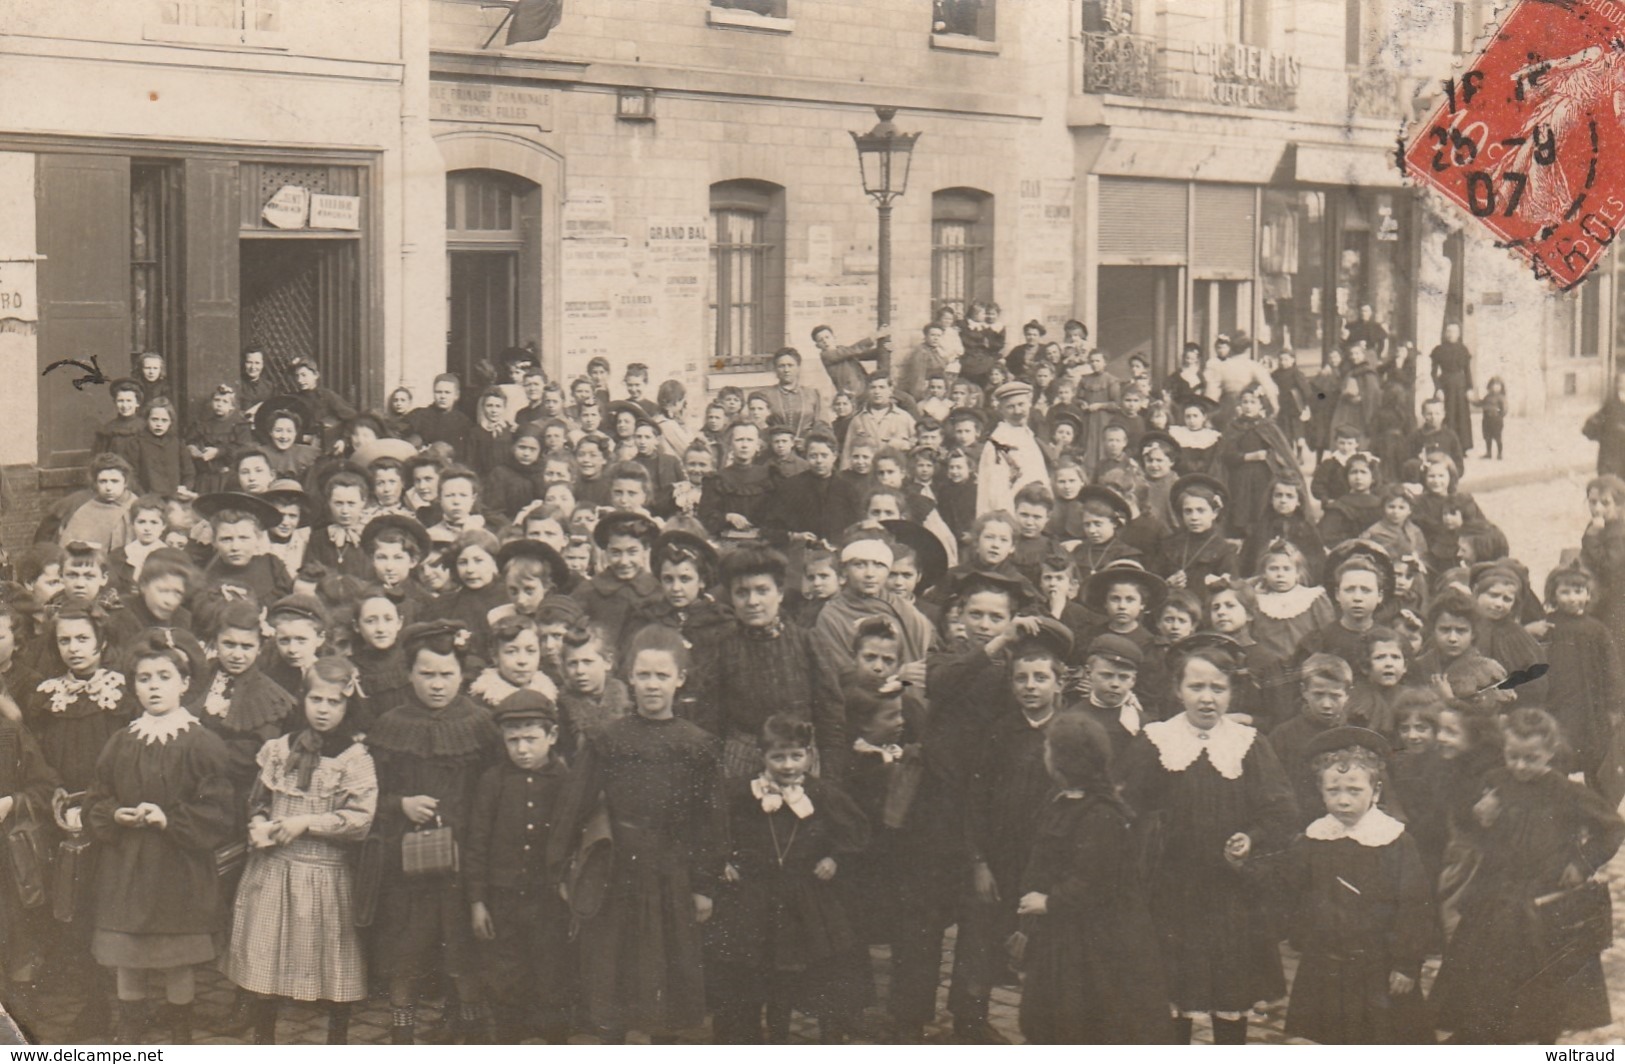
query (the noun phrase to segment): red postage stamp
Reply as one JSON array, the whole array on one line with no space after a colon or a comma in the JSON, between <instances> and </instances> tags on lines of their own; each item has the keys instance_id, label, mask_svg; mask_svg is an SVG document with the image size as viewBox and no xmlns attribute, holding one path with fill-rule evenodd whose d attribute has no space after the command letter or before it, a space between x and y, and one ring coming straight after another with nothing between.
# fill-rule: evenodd
<instances>
[{"instance_id":1,"label":"red postage stamp","mask_svg":"<svg viewBox=\"0 0 1625 1064\"><path fill-rule=\"evenodd\" d=\"M1400 168L1414 181L1433 188L1486 225L1503 245L1527 257L1536 276L1566 290L1583 280L1625 224L1625 0L1517 0L1472 66L1443 82L1441 103L1403 151Z\"/></svg>"}]
</instances>

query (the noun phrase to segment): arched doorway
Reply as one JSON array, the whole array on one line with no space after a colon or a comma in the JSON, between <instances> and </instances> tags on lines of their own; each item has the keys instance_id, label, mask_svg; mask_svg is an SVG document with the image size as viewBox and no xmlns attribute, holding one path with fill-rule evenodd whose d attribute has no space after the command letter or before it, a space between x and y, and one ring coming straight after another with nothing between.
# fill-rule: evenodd
<instances>
[{"instance_id":1,"label":"arched doorway","mask_svg":"<svg viewBox=\"0 0 1625 1064\"><path fill-rule=\"evenodd\" d=\"M484 360L493 364L503 348L528 345L541 354L541 219L540 186L526 179L497 170L469 169L446 174L448 281L447 371L458 374L467 385L485 379L475 368Z\"/></svg>"}]
</instances>

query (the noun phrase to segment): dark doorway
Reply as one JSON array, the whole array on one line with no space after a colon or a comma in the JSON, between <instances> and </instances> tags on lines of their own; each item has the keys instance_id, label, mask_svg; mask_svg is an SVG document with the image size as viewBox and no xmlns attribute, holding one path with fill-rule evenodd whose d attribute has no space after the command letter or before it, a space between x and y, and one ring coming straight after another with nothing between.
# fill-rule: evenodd
<instances>
[{"instance_id":1,"label":"dark doorway","mask_svg":"<svg viewBox=\"0 0 1625 1064\"><path fill-rule=\"evenodd\" d=\"M1155 380L1159 382L1178 369L1175 362L1180 342L1180 268L1174 267L1125 266L1101 266L1098 270L1098 346L1111 355L1111 372L1127 377L1127 358L1137 354L1147 359Z\"/></svg>"},{"instance_id":2,"label":"dark doorway","mask_svg":"<svg viewBox=\"0 0 1625 1064\"><path fill-rule=\"evenodd\" d=\"M242 310L241 341L245 348L262 350L266 357L266 374L284 391L294 389L288 364L296 358L312 359L320 369L322 384L353 401L359 401L361 384L358 244L357 240L254 238L242 240L240 266Z\"/></svg>"},{"instance_id":3,"label":"dark doorway","mask_svg":"<svg viewBox=\"0 0 1625 1064\"><path fill-rule=\"evenodd\" d=\"M513 251L459 251L449 252L449 300L448 369L466 382L481 380L486 374L475 372L475 366L484 359L492 365L503 350L517 343L518 313L517 285L518 253Z\"/></svg>"}]
</instances>

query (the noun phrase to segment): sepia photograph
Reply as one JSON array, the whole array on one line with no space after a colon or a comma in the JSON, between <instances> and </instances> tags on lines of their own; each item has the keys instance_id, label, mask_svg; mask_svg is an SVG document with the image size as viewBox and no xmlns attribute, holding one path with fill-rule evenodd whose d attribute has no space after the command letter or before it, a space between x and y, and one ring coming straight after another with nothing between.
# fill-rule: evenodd
<instances>
[{"instance_id":1,"label":"sepia photograph","mask_svg":"<svg viewBox=\"0 0 1625 1064\"><path fill-rule=\"evenodd\" d=\"M1625 266L1611 246L1625 219L1625 0L6 0L0 22L0 1045L144 1047L274 1045L1622 1045L1625 1039L1625 391Z\"/></svg>"}]
</instances>

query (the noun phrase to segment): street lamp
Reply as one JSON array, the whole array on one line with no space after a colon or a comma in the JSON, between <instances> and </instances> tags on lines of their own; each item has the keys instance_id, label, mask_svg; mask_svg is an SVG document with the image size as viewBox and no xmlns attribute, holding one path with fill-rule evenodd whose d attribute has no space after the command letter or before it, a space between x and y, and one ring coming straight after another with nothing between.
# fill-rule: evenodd
<instances>
[{"instance_id":1,"label":"street lamp","mask_svg":"<svg viewBox=\"0 0 1625 1064\"><path fill-rule=\"evenodd\" d=\"M878 282L877 309L878 325L883 333L890 327L891 214L893 202L906 192L912 152L920 133L900 133L892 121L897 109L886 107L875 107L879 122L867 133L851 133L858 155L864 191L877 204L879 227L877 264Z\"/></svg>"}]
</instances>

